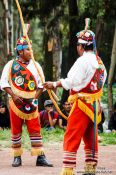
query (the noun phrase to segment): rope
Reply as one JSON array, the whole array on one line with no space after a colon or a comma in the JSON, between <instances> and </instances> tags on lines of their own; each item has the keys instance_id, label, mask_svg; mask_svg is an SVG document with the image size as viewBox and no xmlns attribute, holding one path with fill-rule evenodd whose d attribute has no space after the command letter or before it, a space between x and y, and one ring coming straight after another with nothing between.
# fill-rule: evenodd
<instances>
[{"instance_id":1,"label":"rope","mask_svg":"<svg viewBox=\"0 0 116 175\"><path fill-rule=\"evenodd\" d=\"M44 83L44 80L37 66L33 55L33 51L31 47L30 41L28 35L26 31L24 22L21 9L19 4L18 0L15 0L19 13L22 26L24 33L25 37L26 36L29 47L29 48L31 55L32 60L35 67L40 77L42 83ZM61 116L67 120L67 117L62 113L55 100L54 100L55 98L58 102L59 99L58 98L53 91L49 90L47 90L48 94L49 94L50 98L52 101L56 109Z\"/></svg>"}]
</instances>

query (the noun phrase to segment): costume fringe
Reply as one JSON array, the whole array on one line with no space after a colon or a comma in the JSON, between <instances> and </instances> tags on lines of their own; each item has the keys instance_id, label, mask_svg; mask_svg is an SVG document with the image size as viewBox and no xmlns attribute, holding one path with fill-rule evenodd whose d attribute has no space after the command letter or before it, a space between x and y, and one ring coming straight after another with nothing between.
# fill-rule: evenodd
<instances>
[{"instance_id":1,"label":"costume fringe","mask_svg":"<svg viewBox=\"0 0 116 175\"><path fill-rule=\"evenodd\" d=\"M86 164L85 168L84 166L85 171L85 175L86 173L89 174L95 174L96 172L96 164Z\"/></svg>"},{"instance_id":2,"label":"costume fringe","mask_svg":"<svg viewBox=\"0 0 116 175\"><path fill-rule=\"evenodd\" d=\"M11 154L13 155L11 156L17 157L22 155L23 153L23 149L22 148L18 148L16 149L12 149Z\"/></svg>"},{"instance_id":3,"label":"costume fringe","mask_svg":"<svg viewBox=\"0 0 116 175\"><path fill-rule=\"evenodd\" d=\"M73 168L63 168L60 174L61 175L74 175L74 173Z\"/></svg>"},{"instance_id":4,"label":"costume fringe","mask_svg":"<svg viewBox=\"0 0 116 175\"><path fill-rule=\"evenodd\" d=\"M30 120L38 117L38 107L35 112L28 114L24 113L17 108L12 99L13 98L9 98L9 104L14 113L20 118L23 119Z\"/></svg>"},{"instance_id":5,"label":"costume fringe","mask_svg":"<svg viewBox=\"0 0 116 175\"><path fill-rule=\"evenodd\" d=\"M86 105L80 99L78 99L78 106L94 122L94 112ZM101 114L100 114L99 115L97 114L97 116L96 116L96 124L99 124L101 120ZM98 112L97 112L98 113Z\"/></svg>"},{"instance_id":6,"label":"costume fringe","mask_svg":"<svg viewBox=\"0 0 116 175\"><path fill-rule=\"evenodd\" d=\"M94 123L94 112L85 104L84 104L82 100L86 100L86 103L91 103L92 105L95 100L97 104L98 102L98 101L102 95L102 88L100 91L94 94L84 93L77 93L73 95L70 95L68 99L68 102L72 102L73 104L71 111L69 115L70 116L72 112L73 112L76 105L76 101L78 101L78 107L91 119ZM95 112L97 112L96 119L96 124L99 124L101 120L101 114L98 115L98 110Z\"/></svg>"},{"instance_id":7,"label":"costume fringe","mask_svg":"<svg viewBox=\"0 0 116 175\"><path fill-rule=\"evenodd\" d=\"M32 148L31 151L31 155L34 156L44 155L44 151L43 148Z\"/></svg>"}]
</instances>

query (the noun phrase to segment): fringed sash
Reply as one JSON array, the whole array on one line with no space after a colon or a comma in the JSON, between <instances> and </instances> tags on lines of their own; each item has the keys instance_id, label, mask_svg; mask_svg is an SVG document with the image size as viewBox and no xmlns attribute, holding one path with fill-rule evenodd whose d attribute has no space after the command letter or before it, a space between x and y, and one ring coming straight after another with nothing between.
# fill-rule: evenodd
<instances>
[{"instance_id":1,"label":"fringed sash","mask_svg":"<svg viewBox=\"0 0 116 175\"><path fill-rule=\"evenodd\" d=\"M96 122L97 124L100 123L101 119L101 112L99 104L99 100L102 94L102 90L101 90L98 92L93 94L83 93L76 94L72 95L69 96L68 101L72 103L73 101L73 105L71 111L69 115L70 116L74 109L77 101L78 99L78 106L86 115L90 117L90 118L94 123L94 101L96 101L96 106L97 104L96 109L97 109L96 114Z\"/></svg>"}]
</instances>

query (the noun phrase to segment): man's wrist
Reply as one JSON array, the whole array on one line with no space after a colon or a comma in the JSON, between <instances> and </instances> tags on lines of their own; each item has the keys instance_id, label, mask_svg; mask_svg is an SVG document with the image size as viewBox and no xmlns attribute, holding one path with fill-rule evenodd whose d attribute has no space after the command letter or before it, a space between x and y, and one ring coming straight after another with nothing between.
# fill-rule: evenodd
<instances>
[{"instance_id":1,"label":"man's wrist","mask_svg":"<svg viewBox=\"0 0 116 175\"><path fill-rule=\"evenodd\" d=\"M57 86L57 82L53 82L53 87L56 88Z\"/></svg>"},{"instance_id":2,"label":"man's wrist","mask_svg":"<svg viewBox=\"0 0 116 175\"><path fill-rule=\"evenodd\" d=\"M16 96L14 93L10 93L10 94L12 98Z\"/></svg>"}]
</instances>

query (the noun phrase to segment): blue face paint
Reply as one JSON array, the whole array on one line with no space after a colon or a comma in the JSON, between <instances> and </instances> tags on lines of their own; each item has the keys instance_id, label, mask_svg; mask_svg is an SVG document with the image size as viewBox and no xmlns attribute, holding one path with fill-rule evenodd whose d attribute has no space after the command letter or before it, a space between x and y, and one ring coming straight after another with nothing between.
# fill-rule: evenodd
<instances>
[{"instance_id":1,"label":"blue face paint","mask_svg":"<svg viewBox=\"0 0 116 175\"><path fill-rule=\"evenodd\" d=\"M16 50L20 51L19 50L27 49L28 47L28 45L17 45Z\"/></svg>"}]
</instances>

